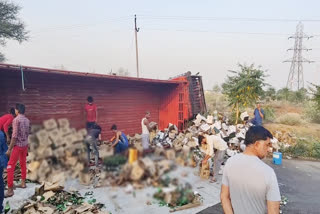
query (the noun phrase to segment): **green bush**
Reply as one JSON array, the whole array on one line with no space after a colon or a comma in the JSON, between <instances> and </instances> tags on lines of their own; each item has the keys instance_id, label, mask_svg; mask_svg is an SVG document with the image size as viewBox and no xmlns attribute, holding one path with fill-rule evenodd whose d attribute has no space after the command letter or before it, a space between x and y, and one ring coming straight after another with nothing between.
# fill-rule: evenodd
<instances>
[{"instance_id":1,"label":"green bush","mask_svg":"<svg viewBox=\"0 0 320 214\"><path fill-rule=\"evenodd\" d=\"M304 141L298 141L294 146L288 147L285 151L285 153L289 153L291 156L296 157L306 157L310 156L309 154L310 148L309 148L310 146Z\"/></svg>"},{"instance_id":2,"label":"green bush","mask_svg":"<svg viewBox=\"0 0 320 214\"><path fill-rule=\"evenodd\" d=\"M275 120L275 113L274 109L270 106L266 106L263 110L264 110L265 116L265 120L269 121L271 122Z\"/></svg>"},{"instance_id":3,"label":"green bush","mask_svg":"<svg viewBox=\"0 0 320 214\"><path fill-rule=\"evenodd\" d=\"M320 159L320 143L318 140L312 139L305 139L303 140L301 139L297 141L296 144L285 149L286 148L281 148L280 151L287 155L291 156L295 158L302 157L310 157Z\"/></svg>"},{"instance_id":4,"label":"green bush","mask_svg":"<svg viewBox=\"0 0 320 214\"><path fill-rule=\"evenodd\" d=\"M288 125L299 125L303 123L303 121L299 114L295 113L288 113L286 114L285 114L279 117L277 120L278 123Z\"/></svg>"},{"instance_id":5,"label":"green bush","mask_svg":"<svg viewBox=\"0 0 320 214\"><path fill-rule=\"evenodd\" d=\"M315 142L312 144L312 148L311 155L312 157L320 159L320 142Z\"/></svg>"},{"instance_id":6,"label":"green bush","mask_svg":"<svg viewBox=\"0 0 320 214\"><path fill-rule=\"evenodd\" d=\"M311 122L318 123L320 123L320 111L317 107L317 104L315 102L311 101L309 103L308 101L304 107L304 114L307 119Z\"/></svg>"}]
</instances>

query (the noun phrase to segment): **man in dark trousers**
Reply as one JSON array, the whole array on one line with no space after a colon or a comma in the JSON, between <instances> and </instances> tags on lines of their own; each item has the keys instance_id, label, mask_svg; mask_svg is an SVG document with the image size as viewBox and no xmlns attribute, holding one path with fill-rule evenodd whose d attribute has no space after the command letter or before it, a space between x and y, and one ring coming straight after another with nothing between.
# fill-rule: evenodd
<instances>
[{"instance_id":1,"label":"man in dark trousers","mask_svg":"<svg viewBox=\"0 0 320 214\"><path fill-rule=\"evenodd\" d=\"M15 109L13 108L11 108L10 111L11 112L0 117L0 131L3 131L5 134L7 142L8 143L10 142L9 133L9 128L12 124L12 122L15 116Z\"/></svg>"},{"instance_id":2,"label":"man in dark trousers","mask_svg":"<svg viewBox=\"0 0 320 214\"><path fill-rule=\"evenodd\" d=\"M30 123L29 119L25 115L25 106L22 104L16 104L15 111L16 117L13 121L12 125L13 131L10 145L8 151L5 153L10 157L7 168L7 176L8 190L5 195L5 197L10 197L14 195L13 187L14 173L17 161L19 161L21 168L21 185L17 186L19 188L26 188L26 182L25 184L27 170L26 163L26 159L28 151L28 138L30 131Z\"/></svg>"},{"instance_id":3,"label":"man in dark trousers","mask_svg":"<svg viewBox=\"0 0 320 214\"><path fill-rule=\"evenodd\" d=\"M89 165L90 167L90 161L91 161L90 157L91 149L92 147L95 157L95 166L98 167L99 155L99 153L97 145L101 131L101 127L97 124L95 123L89 127L87 136L86 136L84 141L86 145L87 149L88 159Z\"/></svg>"}]
</instances>

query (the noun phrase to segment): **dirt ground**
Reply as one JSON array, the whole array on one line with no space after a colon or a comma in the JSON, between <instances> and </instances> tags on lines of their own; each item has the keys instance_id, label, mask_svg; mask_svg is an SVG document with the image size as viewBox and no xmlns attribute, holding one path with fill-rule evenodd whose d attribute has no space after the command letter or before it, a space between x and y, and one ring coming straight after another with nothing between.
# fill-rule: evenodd
<instances>
[{"instance_id":1,"label":"dirt ground","mask_svg":"<svg viewBox=\"0 0 320 214\"><path fill-rule=\"evenodd\" d=\"M297 125L293 126L275 123L267 123L263 125L272 132L275 131L286 131L294 134L298 137L302 137L305 138L309 137L318 138L320 139L320 124L308 123L303 124L301 125Z\"/></svg>"},{"instance_id":2,"label":"dirt ground","mask_svg":"<svg viewBox=\"0 0 320 214\"><path fill-rule=\"evenodd\" d=\"M263 125L272 132L277 130L280 131L285 131L290 132L294 134L298 137L307 138L319 138L320 140L320 124L310 123L306 121L303 121L302 124L293 126L289 125L281 124L273 122L268 122ZM270 103L264 105L274 108L275 118L277 118L287 113L296 113L300 115L303 120L303 107L300 105L296 105L286 102L285 102L278 101Z\"/></svg>"}]
</instances>

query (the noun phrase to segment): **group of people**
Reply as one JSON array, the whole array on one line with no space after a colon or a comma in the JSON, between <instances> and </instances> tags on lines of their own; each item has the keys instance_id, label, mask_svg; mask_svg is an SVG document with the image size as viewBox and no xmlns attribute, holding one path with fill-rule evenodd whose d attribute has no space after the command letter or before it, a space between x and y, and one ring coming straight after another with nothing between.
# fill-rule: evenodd
<instances>
[{"instance_id":1,"label":"group of people","mask_svg":"<svg viewBox=\"0 0 320 214\"><path fill-rule=\"evenodd\" d=\"M0 212L3 208L3 201L4 197L10 197L14 195L14 188L26 188L26 176L27 174L26 159L28 151L28 138L30 131L30 123L29 119L25 115L25 106L22 104L16 104L15 108L11 108L8 114L6 114L0 117ZM21 170L21 182L19 186L14 186L14 173L16 165L19 159ZM7 170L7 179L8 189L6 193L4 193L4 183L2 174L5 167Z\"/></svg>"},{"instance_id":2,"label":"group of people","mask_svg":"<svg viewBox=\"0 0 320 214\"><path fill-rule=\"evenodd\" d=\"M87 151L89 166L90 164L91 157L90 159L91 149L92 149L95 156L95 166L97 167L99 164L99 158L98 141L101 140L101 134L102 128L97 124L98 116L98 112L96 104L94 102L93 97L89 96L87 99L87 103L88 102L85 106L86 120L87 135L85 138L84 142L87 148ZM125 152L128 148L129 147L129 143L127 138L125 134L121 131L119 131L116 124L111 125L111 130L114 134L110 141L115 153L117 154Z\"/></svg>"},{"instance_id":3,"label":"group of people","mask_svg":"<svg viewBox=\"0 0 320 214\"><path fill-rule=\"evenodd\" d=\"M228 159L225 164L222 174L222 183L220 197L224 213L229 214L237 213L241 214L252 213L259 213L278 214L280 209L280 204L281 198L276 175L272 168L262 161L267 155L270 141L273 137L271 133L261 125L265 115L260 103L257 103L257 107L254 111L254 118L249 121L253 124L246 133L244 143L246 147L243 153L238 154ZM206 145L206 149L204 150L205 156L202 161L202 164L207 164L208 160L213 157L213 176L210 182L215 182L220 168L224 160L225 151L228 147L227 144L219 134L215 135L203 134L198 137L199 145Z\"/></svg>"},{"instance_id":4,"label":"group of people","mask_svg":"<svg viewBox=\"0 0 320 214\"><path fill-rule=\"evenodd\" d=\"M221 191L220 195L223 209L226 214L237 213L279 213L280 200L281 200L277 179L273 169L261 160L266 157L269 144L273 136L268 130L261 126L264 115L259 103L254 113L256 117L251 121L254 125L246 132L245 141L246 148L244 152L236 155L228 159L224 166ZM28 150L28 136L30 132L30 121L25 115L25 106L22 104L16 104L15 108L11 108L8 114L3 115L0 120L0 213L3 209L3 203L4 197L10 197L14 195L14 171L18 160L19 160L21 169L21 184L15 187L20 188L26 188L26 176L27 172L26 161ZM224 160L225 151L228 147L226 142L219 135L213 135L205 134L198 137L200 145L206 144L205 156L201 164L206 164L213 157L214 168L211 182L215 182L221 165ZM98 114L97 107L93 102L93 98L88 96L85 108L87 122L86 126L88 133L84 141L87 147L88 153L88 159L90 163L90 154L92 148L95 156L95 165L98 166L99 160L98 140L101 139L101 128L97 123ZM119 131L117 125L113 123L111 130L114 136L110 141L115 153L124 153L128 148L128 140L124 132ZM151 116L150 112L146 112L145 117L141 120L142 136L142 145L146 152L149 148L150 129L149 120ZM4 194L3 170L7 167L7 175L8 191Z\"/></svg>"},{"instance_id":5,"label":"group of people","mask_svg":"<svg viewBox=\"0 0 320 214\"><path fill-rule=\"evenodd\" d=\"M86 145L87 149L88 159L90 165L90 160L91 148L95 156L95 166L99 166L99 158L98 141L101 140L101 134L102 128L97 124L98 118L98 112L96 104L95 104L92 96L87 97L87 104L85 105L86 121L87 135L84 141ZM126 134L122 131L119 131L117 126L115 123L111 126L111 130L114 136L110 139L111 145L114 149L114 153L117 154L125 153L128 150L129 144ZM142 136L142 146L147 153L149 149L150 139L150 132L151 128L149 125L149 121L151 114L148 110L141 122L142 133L141 138Z\"/></svg>"}]
</instances>

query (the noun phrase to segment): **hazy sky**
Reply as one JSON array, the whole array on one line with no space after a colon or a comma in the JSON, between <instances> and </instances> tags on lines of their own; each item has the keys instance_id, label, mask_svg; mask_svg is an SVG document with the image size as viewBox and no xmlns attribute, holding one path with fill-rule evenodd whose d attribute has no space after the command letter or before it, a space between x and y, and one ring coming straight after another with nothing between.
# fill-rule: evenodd
<instances>
[{"instance_id":1,"label":"hazy sky","mask_svg":"<svg viewBox=\"0 0 320 214\"><path fill-rule=\"evenodd\" d=\"M127 69L132 76L136 76L133 16L137 13L139 31L138 35L140 66L141 77L167 79L190 70L194 73L200 72L204 80L204 87L210 90L215 83L222 84L229 70L237 70L237 63L243 63L260 65L269 72L268 82L277 88L285 87L288 76L290 64L281 62L292 57L292 52L286 50L293 46L294 40L288 40L289 36L295 32L297 21L290 21L299 19L308 20L303 23L306 34L316 36L309 40L305 40L304 45L314 50L304 53L305 57L316 62L312 64L304 64L305 82L320 83L320 13L320 1L314 0L267 0L263 1L251 0L213 0L209 1L169 0L154 1L150 0L139 1L75 0L15 0L22 8L19 16L26 24L30 37L29 41L19 44L13 41L8 42L7 46L1 49L8 59L7 63L53 68L62 65L69 70L100 73L105 73L117 70L121 67ZM274 22L269 19L279 19ZM255 20L244 18L254 18Z\"/></svg>"}]
</instances>

